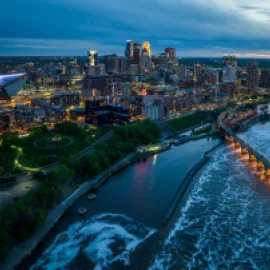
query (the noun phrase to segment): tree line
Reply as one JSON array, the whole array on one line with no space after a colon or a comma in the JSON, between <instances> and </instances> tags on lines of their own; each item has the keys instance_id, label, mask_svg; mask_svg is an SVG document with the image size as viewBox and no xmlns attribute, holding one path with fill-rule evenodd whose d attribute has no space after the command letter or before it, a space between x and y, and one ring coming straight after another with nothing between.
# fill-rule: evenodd
<instances>
[{"instance_id":1,"label":"tree line","mask_svg":"<svg viewBox=\"0 0 270 270\"><path fill-rule=\"evenodd\" d=\"M23 241L38 229L45 221L48 211L52 209L64 199L63 187L70 186L72 187L80 185L83 181L93 178L128 154L135 151L138 146L157 142L161 135L161 130L157 124L149 120L146 120L135 124L119 127L115 129L112 136L106 141L97 144L92 152L86 155L76 158L72 158L68 156L64 157L60 160L61 164L46 175L41 172L35 173L34 178L40 180L41 184L37 190L33 190L27 193L24 197L5 206L0 213L0 259L3 260L8 254L11 248ZM56 127L61 133L69 134L78 131L73 129L73 126L68 127L60 125Z\"/></svg>"}]
</instances>

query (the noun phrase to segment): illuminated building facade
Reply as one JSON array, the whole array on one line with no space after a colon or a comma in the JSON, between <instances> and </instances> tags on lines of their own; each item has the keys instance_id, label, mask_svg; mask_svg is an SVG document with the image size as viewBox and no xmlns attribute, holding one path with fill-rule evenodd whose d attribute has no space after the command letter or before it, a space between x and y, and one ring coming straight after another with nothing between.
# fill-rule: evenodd
<instances>
[{"instance_id":1,"label":"illuminated building facade","mask_svg":"<svg viewBox=\"0 0 270 270\"><path fill-rule=\"evenodd\" d=\"M88 53L88 65L93 67L98 65L98 51L96 50L89 50Z\"/></svg>"},{"instance_id":2,"label":"illuminated building facade","mask_svg":"<svg viewBox=\"0 0 270 270\"><path fill-rule=\"evenodd\" d=\"M105 102L103 101L105 100L86 100L85 105L85 122L92 124L97 124L102 125L102 124L120 122L124 121L125 122L129 120L130 116L128 110L123 108L123 106L119 104L115 105L109 104Z\"/></svg>"},{"instance_id":3,"label":"illuminated building facade","mask_svg":"<svg viewBox=\"0 0 270 270\"><path fill-rule=\"evenodd\" d=\"M132 58L133 58L133 52L134 42L130 40L127 40L125 53L125 57L129 59Z\"/></svg>"},{"instance_id":4,"label":"illuminated building facade","mask_svg":"<svg viewBox=\"0 0 270 270\"><path fill-rule=\"evenodd\" d=\"M146 41L144 42L143 42L142 46L142 50L146 50L148 53L149 57L151 57L151 51L150 42Z\"/></svg>"},{"instance_id":5,"label":"illuminated building facade","mask_svg":"<svg viewBox=\"0 0 270 270\"><path fill-rule=\"evenodd\" d=\"M27 78L27 74L25 73L13 73L15 74L0 75L0 104L10 102L18 93L25 83Z\"/></svg>"}]
</instances>

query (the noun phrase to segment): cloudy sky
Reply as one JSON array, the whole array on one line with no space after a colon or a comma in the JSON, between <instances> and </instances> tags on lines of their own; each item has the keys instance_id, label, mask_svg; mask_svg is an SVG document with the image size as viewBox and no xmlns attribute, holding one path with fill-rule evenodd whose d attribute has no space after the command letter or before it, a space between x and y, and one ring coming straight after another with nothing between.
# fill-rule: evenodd
<instances>
[{"instance_id":1,"label":"cloudy sky","mask_svg":"<svg viewBox=\"0 0 270 270\"><path fill-rule=\"evenodd\" d=\"M87 49L97 49L101 55L112 53L123 55L126 40L130 39L136 41L150 41L154 54L160 53L164 47L171 46L176 47L178 56L220 56L224 54L234 53L240 57L258 56L263 57L270 57L270 0L132 0L6 0L1 4L0 23L0 55L85 55Z\"/></svg>"}]
</instances>

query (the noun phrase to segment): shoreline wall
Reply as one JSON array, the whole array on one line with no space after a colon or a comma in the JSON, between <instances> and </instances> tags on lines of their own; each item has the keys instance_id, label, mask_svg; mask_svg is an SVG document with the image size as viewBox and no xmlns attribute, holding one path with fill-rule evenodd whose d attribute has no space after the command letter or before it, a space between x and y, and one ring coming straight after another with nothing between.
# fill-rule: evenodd
<instances>
[{"instance_id":1,"label":"shoreline wall","mask_svg":"<svg viewBox=\"0 0 270 270\"><path fill-rule=\"evenodd\" d=\"M170 204L162 221L163 224L166 225L170 222L173 217L175 212L178 207L179 204L183 198L187 190L192 183L195 176L199 171L201 169L210 161L210 157L208 155L222 145L223 145L223 141L205 153L203 158L194 166L190 169L188 173L180 184L180 185L173 199Z\"/></svg>"},{"instance_id":2,"label":"shoreline wall","mask_svg":"<svg viewBox=\"0 0 270 270\"><path fill-rule=\"evenodd\" d=\"M79 188L64 201L57 206L48 216L44 223L30 238L19 245L13 248L8 256L4 261L0 263L0 270L12 270L34 251L34 250L59 220L63 216L67 209L71 207L80 197L84 195L92 189L96 189L106 182L107 179L114 174L123 169L135 161L133 159L136 153L131 153L121 160L103 172L93 179L89 180L81 185ZM166 151L170 149L170 147L163 147L156 151L149 152L149 156L162 152ZM140 157L137 161L142 159Z\"/></svg>"}]
</instances>

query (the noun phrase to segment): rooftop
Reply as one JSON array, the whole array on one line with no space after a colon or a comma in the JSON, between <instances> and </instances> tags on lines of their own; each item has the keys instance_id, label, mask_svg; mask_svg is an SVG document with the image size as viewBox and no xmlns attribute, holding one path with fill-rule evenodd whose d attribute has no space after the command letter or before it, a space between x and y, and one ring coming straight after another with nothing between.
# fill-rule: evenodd
<instances>
[{"instance_id":1,"label":"rooftop","mask_svg":"<svg viewBox=\"0 0 270 270\"><path fill-rule=\"evenodd\" d=\"M28 74L25 73L14 73L12 74L0 75L0 86L3 86L13 81L17 80L17 79L26 75Z\"/></svg>"}]
</instances>

